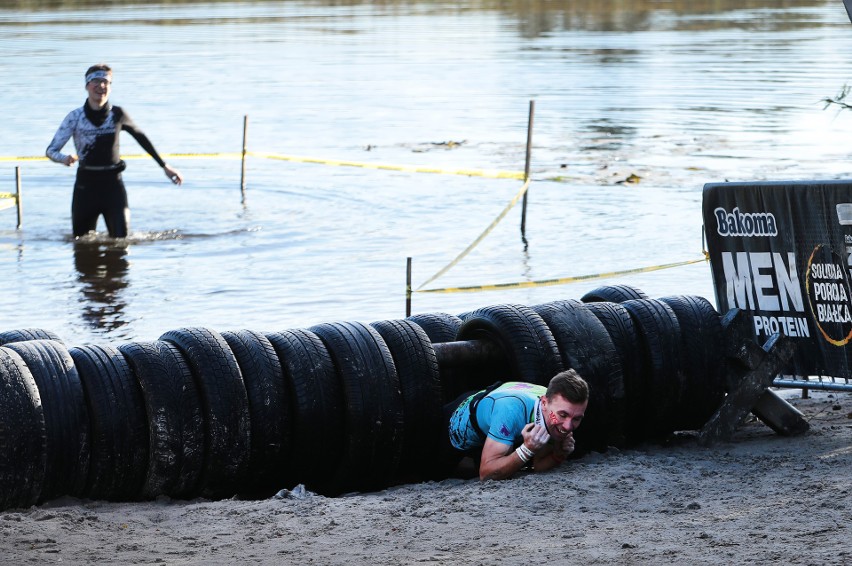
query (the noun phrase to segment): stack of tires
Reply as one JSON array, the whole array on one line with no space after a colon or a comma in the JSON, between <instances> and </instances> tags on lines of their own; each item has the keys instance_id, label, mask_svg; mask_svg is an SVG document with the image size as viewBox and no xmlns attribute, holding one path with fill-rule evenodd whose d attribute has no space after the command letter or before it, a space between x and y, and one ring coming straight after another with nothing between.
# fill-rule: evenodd
<instances>
[{"instance_id":1,"label":"stack of tires","mask_svg":"<svg viewBox=\"0 0 852 566\"><path fill-rule=\"evenodd\" d=\"M299 483L326 495L381 489L394 483L442 478L441 451L447 439L442 404L464 392L480 389L496 381L525 381L546 385L552 375L572 366L591 384L591 400L583 426L577 432L578 452L628 445L675 431L698 428L712 415L724 396L720 316L704 298L687 296L649 300L640 290L621 285L600 288L582 298L534 306L504 305L484 307L459 316L442 313L419 314L403 320L323 323L310 328L264 333L247 330L219 332L201 327L167 331L158 340L110 346L68 347L52 332L30 329L0 333L0 509L31 506L64 495L126 502L165 496L176 498L264 497ZM474 364L439 364L435 344L483 339L497 346L501 354Z\"/></svg>"},{"instance_id":2,"label":"stack of tires","mask_svg":"<svg viewBox=\"0 0 852 566\"><path fill-rule=\"evenodd\" d=\"M498 343L504 358L471 367L441 368L442 387L448 400L462 392L483 389L496 381L524 381L545 385L554 374L563 369L573 368L590 383L591 398L583 423L576 433L577 453L606 450L609 446L628 447L642 441L661 438L676 431L698 429L711 417L724 398L726 366L722 345L721 316L707 299L696 296L674 296L651 300L643 291L627 285L613 285L598 288L585 294L580 300L564 300L529 307L517 305L490 306L457 316L441 313L415 315L410 318L423 327L433 343L483 339Z\"/></svg>"}]
</instances>

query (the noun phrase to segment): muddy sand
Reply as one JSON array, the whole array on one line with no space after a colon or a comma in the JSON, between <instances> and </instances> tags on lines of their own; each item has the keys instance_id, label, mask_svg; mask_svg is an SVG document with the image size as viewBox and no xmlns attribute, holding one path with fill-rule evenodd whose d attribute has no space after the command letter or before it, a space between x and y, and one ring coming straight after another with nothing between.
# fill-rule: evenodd
<instances>
[{"instance_id":1,"label":"muddy sand","mask_svg":"<svg viewBox=\"0 0 852 566\"><path fill-rule=\"evenodd\" d=\"M34 508L0 511L1 563L126 564L528 564L532 562L604 564L701 564L738 563L831 564L852 563L852 393L812 392L809 399L801 399L799 390L781 392L807 417L812 429L800 437L782 438L754 418L742 425L733 440L708 448L699 447L694 434L679 434L666 443L586 455L550 473L524 475L502 482L455 479L394 487L381 492L329 498L294 490L266 500L182 501L165 499L131 504L63 498Z\"/></svg>"}]
</instances>

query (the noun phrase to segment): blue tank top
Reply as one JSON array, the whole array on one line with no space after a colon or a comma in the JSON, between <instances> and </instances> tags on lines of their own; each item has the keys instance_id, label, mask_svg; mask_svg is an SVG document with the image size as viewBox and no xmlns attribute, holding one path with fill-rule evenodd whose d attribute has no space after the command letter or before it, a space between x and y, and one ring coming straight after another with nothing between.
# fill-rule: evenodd
<instances>
[{"instance_id":1,"label":"blue tank top","mask_svg":"<svg viewBox=\"0 0 852 566\"><path fill-rule=\"evenodd\" d=\"M542 395L546 393L546 387L522 382L508 382L500 386L479 401L476 412L476 419L484 436L479 433L471 422L469 408L473 395L464 401L452 414L449 424L449 434L452 445L458 450L468 450L482 447L487 436L502 444L513 445L522 443L522 431L525 426L533 421L535 409Z\"/></svg>"}]
</instances>

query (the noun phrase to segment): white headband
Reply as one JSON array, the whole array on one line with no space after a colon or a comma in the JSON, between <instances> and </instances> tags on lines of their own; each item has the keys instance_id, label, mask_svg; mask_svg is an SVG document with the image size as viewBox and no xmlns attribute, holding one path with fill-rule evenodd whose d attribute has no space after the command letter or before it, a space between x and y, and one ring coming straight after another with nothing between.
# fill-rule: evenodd
<instances>
[{"instance_id":1,"label":"white headband","mask_svg":"<svg viewBox=\"0 0 852 566\"><path fill-rule=\"evenodd\" d=\"M96 70L86 75L86 84L93 80L100 79L105 79L109 82L111 82L111 73L107 71L100 70Z\"/></svg>"}]
</instances>

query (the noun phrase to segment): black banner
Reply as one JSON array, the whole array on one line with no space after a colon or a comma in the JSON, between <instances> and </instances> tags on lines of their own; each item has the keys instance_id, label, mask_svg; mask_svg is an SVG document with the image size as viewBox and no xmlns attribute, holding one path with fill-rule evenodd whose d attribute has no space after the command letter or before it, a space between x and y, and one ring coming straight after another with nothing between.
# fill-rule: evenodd
<instances>
[{"instance_id":1,"label":"black banner","mask_svg":"<svg viewBox=\"0 0 852 566\"><path fill-rule=\"evenodd\" d=\"M739 308L750 314L755 340L762 345L775 331L796 338L797 349L792 365L786 373L803 376L818 375L852 378L850 367L850 343L852 339L852 287L849 282L852 263L852 181L802 181L763 183L713 183L704 185L703 215L718 308L723 313L732 308Z\"/></svg>"}]
</instances>

